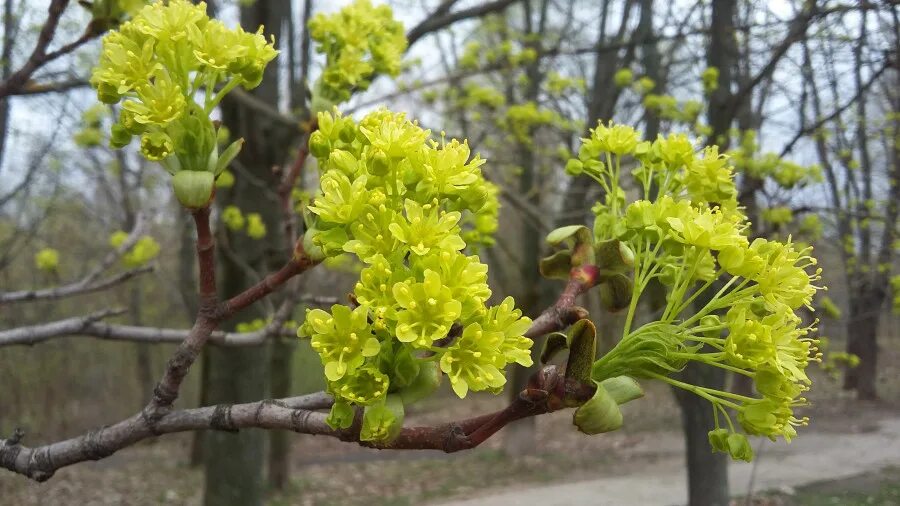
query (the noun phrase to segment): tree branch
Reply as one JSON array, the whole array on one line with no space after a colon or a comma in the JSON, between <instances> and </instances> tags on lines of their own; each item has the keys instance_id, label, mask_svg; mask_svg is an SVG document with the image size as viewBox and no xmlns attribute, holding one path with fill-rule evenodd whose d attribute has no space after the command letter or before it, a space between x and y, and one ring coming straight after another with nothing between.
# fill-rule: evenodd
<instances>
[{"instance_id":1,"label":"tree branch","mask_svg":"<svg viewBox=\"0 0 900 506\"><path fill-rule=\"evenodd\" d=\"M151 271L153 267L142 267L130 270L103 280L97 281L100 275L107 270L126 252L135 245L142 233L144 226L143 216L139 214L136 218L135 225L126 240L116 249L108 253L101 263L81 279L70 284L52 288L37 290L28 290L12 292L0 293L0 306L13 303L43 300L50 300L99 291L126 281L138 275Z\"/></svg>"},{"instance_id":2,"label":"tree branch","mask_svg":"<svg viewBox=\"0 0 900 506\"><path fill-rule=\"evenodd\" d=\"M54 51L48 53L47 49L53 40L61 17L70 0L52 0L48 9L48 16L43 24L34 49L25 64L0 84L0 100L16 94L25 87L33 74L42 66L62 56L70 53L102 33L94 23L89 24L84 33L76 40Z\"/></svg>"},{"instance_id":3,"label":"tree branch","mask_svg":"<svg viewBox=\"0 0 900 506\"><path fill-rule=\"evenodd\" d=\"M817 119L814 123L798 131L795 135L783 148L779 156L781 158L785 157L802 138L813 133L820 128L840 116L857 102L887 69L891 68L892 63L888 60L870 76L869 80L846 102L835 109L832 113L822 118Z\"/></svg>"},{"instance_id":4,"label":"tree branch","mask_svg":"<svg viewBox=\"0 0 900 506\"><path fill-rule=\"evenodd\" d=\"M60 468L88 460L99 460L140 441L163 434L197 430L219 430L234 431L244 428L286 429L299 433L325 435L375 448L392 449L434 449L451 452L474 448L513 421L527 417L540 415L582 403L592 396L594 387L565 376L556 366L547 366L532 376L526 389L506 408L497 412L434 426L403 428L398 438L387 444L360 441L360 423L346 430L336 430L327 425L325 414L313 410L330 408L331 398L322 393L279 400L265 400L246 404L222 405L182 410L170 410L181 381L201 345L210 337L217 318L252 302L258 294L269 291L282 279L314 263L300 259L295 252L294 267L286 267L243 294L226 302L214 317L205 317L203 310L190 334L169 364L166 373L154 393L154 400L142 412L115 424L90 431L80 436L34 448L21 445L22 432L18 429L12 438L0 441L0 467L39 481L46 481ZM586 314L585 310L574 305L575 298L597 283L597 267L583 266L571 270L570 279L556 302L535 319L526 336L532 338L564 328ZM202 222L198 222L198 231L204 230Z\"/></svg>"},{"instance_id":5,"label":"tree branch","mask_svg":"<svg viewBox=\"0 0 900 506\"><path fill-rule=\"evenodd\" d=\"M100 291L125 282L142 274L154 271L154 266L149 265L128 270L118 274L87 285L80 282L58 287L36 290L27 290L12 292L0 293L0 305L21 302L30 302L40 300L53 300Z\"/></svg>"},{"instance_id":6,"label":"tree branch","mask_svg":"<svg viewBox=\"0 0 900 506\"><path fill-rule=\"evenodd\" d=\"M24 433L18 429L12 438L0 441L0 467L39 481L46 481L60 468L88 460L100 460L139 441L164 434L198 430L236 431L247 428L282 429L304 434L325 435L373 448L386 449L435 449L450 453L475 448L511 422L524 418L553 412L589 400L595 387L564 376L556 366L547 366L532 376L526 389L507 407L494 413L432 426L404 427L396 439L385 444L360 441L360 423L346 430L335 430L326 423L326 415L313 410L329 408L332 402L331 397L321 392L299 397L240 404L211 406L166 412L150 423L141 413L110 426L100 428L70 439L30 449L20 444Z\"/></svg>"},{"instance_id":7,"label":"tree branch","mask_svg":"<svg viewBox=\"0 0 900 506\"><path fill-rule=\"evenodd\" d=\"M112 324L98 320L115 315L111 313L98 316L97 313L85 316L68 318L48 323L0 331L0 347L16 345L33 345L60 337L92 337L104 340L146 343L180 343L190 336L190 329L163 328ZM233 333L214 331L209 334L208 342L218 346L231 347L255 346L264 343L268 337L276 335L283 337L296 337L296 329L272 329L268 327L257 331L241 333Z\"/></svg>"},{"instance_id":8,"label":"tree branch","mask_svg":"<svg viewBox=\"0 0 900 506\"><path fill-rule=\"evenodd\" d=\"M408 45L411 46L426 35L444 28L462 20L480 17L501 11L520 0L496 0L453 12L448 12L454 2L443 2L432 14L428 16L421 22L407 32Z\"/></svg>"}]
</instances>

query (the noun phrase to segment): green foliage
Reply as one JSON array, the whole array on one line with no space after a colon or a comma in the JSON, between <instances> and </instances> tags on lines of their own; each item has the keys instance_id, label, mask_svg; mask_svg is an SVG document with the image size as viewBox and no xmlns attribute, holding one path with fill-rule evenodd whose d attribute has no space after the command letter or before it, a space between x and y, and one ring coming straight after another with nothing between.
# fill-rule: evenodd
<instances>
[{"instance_id":1,"label":"green foliage","mask_svg":"<svg viewBox=\"0 0 900 506\"><path fill-rule=\"evenodd\" d=\"M790 207L780 206L764 209L762 212L762 219L767 222L774 225L786 225L793 221L793 213Z\"/></svg>"},{"instance_id":2,"label":"green foliage","mask_svg":"<svg viewBox=\"0 0 900 506\"><path fill-rule=\"evenodd\" d=\"M719 69L715 67L707 67L701 75L701 78L703 89L706 94L710 94L717 90L719 85Z\"/></svg>"},{"instance_id":3,"label":"green foliage","mask_svg":"<svg viewBox=\"0 0 900 506\"><path fill-rule=\"evenodd\" d=\"M56 249L50 248L44 248L35 253L34 260L35 266L40 270L46 272L56 272L59 267L59 253Z\"/></svg>"},{"instance_id":4,"label":"green foliage","mask_svg":"<svg viewBox=\"0 0 900 506\"><path fill-rule=\"evenodd\" d=\"M739 147L729 152L732 161L737 170L761 179L769 177L783 188L789 189L794 187L822 181L821 167L817 165L803 166L788 160L784 160L774 153L760 153L758 144L756 140L757 132L748 130L741 134Z\"/></svg>"},{"instance_id":5,"label":"green foliage","mask_svg":"<svg viewBox=\"0 0 900 506\"><path fill-rule=\"evenodd\" d=\"M246 216L246 234L253 239L263 239L267 234L267 228L260 214L258 213L248 213Z\"/></svg>"},{"instance_id":6,"label":"green foliage","mask_svg":"<svg viewBox=\"0 0 900 506\"><path fill-rule=\"evenodd\" d=\"M133 268L142 266L157 256L160 251L160 245L153 237L145 235L139 238L127 251L123 252L122 262L126 267ZM129 236L127 232L119 230L110 235L109 242L110 247L118 249L125 243Z\"/></svg>"},{"instance_id":7,"label":"green foliage","mask_svg":"<svg viewBox=\"0 0 900 506\"><path fill-rule=\"evenodd\" d=\"M326 65L314 90L314 109L321 110L329 108L326 104L336 104L347 100L354 91L367 89L373 77L379 74L397 76L401 69L401 59L407 45L402 23L394 19L391 8L385 5L372 6L369 0L356 0L333 15L317 14L309 23L310 36L317 43L317 51L326 55Z\"/></svg>"},{"instance_id":8,"label":"green foliage","mask_svg":"<svg viewBox=\"0 0 900 506\"><path fill-rule=\"evenodd\" d=\"M615 73L613 78L614 82L617 87L624 88L632 84L634 78L634 74L630 69L626 68L622 68Z\"/></svg>"},{"instance_id":9,"label":"green foliage","mask_svg":"<svg viewBox=\"0 0 900 506\"><path fill-rule=\"evenodd\" d=\"M152 236L141 236L132 248L123 255L122 260L124 265L131 268L143 266L158 255L160 251L160 246Z\"/></svg>"}]
</instances>

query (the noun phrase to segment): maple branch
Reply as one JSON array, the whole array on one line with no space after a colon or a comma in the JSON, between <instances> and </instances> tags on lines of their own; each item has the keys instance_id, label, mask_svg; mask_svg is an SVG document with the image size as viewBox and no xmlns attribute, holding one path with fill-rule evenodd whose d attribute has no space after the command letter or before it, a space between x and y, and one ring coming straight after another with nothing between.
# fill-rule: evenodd
<instances>
[{"instance_id":1,"label":"maple branch","mask_svg":"<svg viewBox=\"0 0 900 506\"><path fill-rule=\"evenodd\" d=\"M204 316L207 311L201 310L197 323L168 366L166 373L154 393L154 400L143 411L115 424L99 428L73 438L33 448L20 444L24 433L18 429L10 439L0 440L0 467L38 481L48 480L58 469L84 461L101 459L142 440L164 434L197 430L217 430L234 431L245 428L283 429L305 434L324 435L379 449L434 449L451 452L475 448L510 423L519 419L548 413L584 402L594 394L594 386L566 377L557 366L546 366L531 377L525 390L507 407L496 412L432 426L404 427L394 441L382 444L360 440L361 418L348 430L333 429L326 422L327 415L314 410L330 408L332 399L322 392L305 396L240 404L211 406L181 410L170 410L181 381L200 346L208 340L218 319L251 303L294 275L315 263L305 259L301 249L289 264L256 286L220 305L213 316ZM597 283L597 267L583 266L572 270L570 279L556 302L535 319L526 336L533 338L565 327L586 314L585 310L574 305L576 297ZM208 221L208 211L195 213L198 219L198 252L211 259L212 252L203 247L204 217ZM183 348L186 355L180 358Z\"/></svg>"}]
</instances>

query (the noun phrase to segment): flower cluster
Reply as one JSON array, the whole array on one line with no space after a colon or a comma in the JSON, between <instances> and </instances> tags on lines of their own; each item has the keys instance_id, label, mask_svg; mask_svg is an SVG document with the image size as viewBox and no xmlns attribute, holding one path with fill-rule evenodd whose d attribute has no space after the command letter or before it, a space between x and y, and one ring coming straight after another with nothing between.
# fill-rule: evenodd
<instances>
[{"instance_id":1,"label":"flower cluster","mask_svg":"<svg viewBox=\"0 0 900 506\"><path fill-rule=\"evenodd\" d=\"M133 268L142 266L157 256L160 251L160 245L152 236L144 235L137 240L133 246L123 253L122 258L122 262L126 267ZM110 235L109 244L112 248L120 248L128 238L129 234L123 230L118 230Z\"/></svg>"},{"instance_id":2,"label":"flower cluster","mask_svg":"<svg viewBox=\"0 0 900 506\"><path fill-rule=\"evenodd\" d=\"M220 153L216 142L217 133L209 115L227 93L239 85L250 90L260 84L265 67L277 54L272 41L266 41L261 29L255 33L244 32L241 28L231 29L207 16L205 3L194 4L186 0L157 1L141 9L133 18L105 36L99 64L93 71L90 81L100 101L107 104L123 102L118 121L112 126L110 144L118 149L130 143L134 136L140 136L140 151L146 159L159 162L172 174L176 196L183 205L194 208L205 206L211 198L215 177L223 171L240 150L242 140L237 140ZM194 99L199 95L204 96L201 103Z\"/></svg>"},{"instance_id":3,"label":"flower cluster","mask_svg":"<svg viewBox=\"0 0 900 506\"><path fill-rule=\"evenodd\" d=\"M622 375L661 380L699 395L711 402L717 422L709 440L714 450L728 452L733 458L748 460L753 456L745 434L793 439L796 426L805 424L807 419L795 417L793 410L806 402L802 395L811 382L804 371L810 361L820 360L812 325L804 326L796 311L810 306L821 274L808 248L799 248L790 241L747 240L746 231L749 225L737 205L732 167L714 146L699 149L684 135L670 135L651 142L641 141L638 132L624 125L600 125L583 142L579 155L566 166L569 172L588 174L604 188L605 200L595 206L594 242L619 241L634 252L633 286L622 339L612 351L593 363L592 379L598 383ZM757 396L746 396L677 381L669 376L692 360L753 378ZM659 319L631 329L640 296L652 280L660 281L668 292ZM631 171L644 198L628 203L620 183L622 162L627 156L638 166Z\"/></svg>"},{"instance_id":4,"label":"flower cluster","mask_svg":"<svg viewBox=\"0 0 900 506\"><path fill-rule=\"evenodd\" d=\"M823 180L821 167L817 165L804 166L788 160L784 160L774 153L760 153L756 132L748 130L740 134L740 142L737 148L729 152L734 165L738 171L743 172L757 178L770 178L781 187L787 189Z\"/></svg>"},{"instance_id":5,"label":"flower cluster","mask_svg":"<svg viewBox=\"0 0 900 506\"><path fill-rule=\"evenodd\" d=\"M497 191L481 174L482 158L471 157L467 142L430 140L430 133L402 115L379 109L357 122L338 114L318 113L318 130L310 138L310 147L322 171L320 190L310 207L307 251L330 257L352 252L364 265L354 291L357 308L334 305L330 311L312 310L298 333L309 336L325 367L329 390L337 400L329 422L337 426L352 420L350 404L365 406L382 414L370 416L372 421L400 420L395 411L384 412L394 394L410 401L436 386L438 368L447 375L455 392L462 398L471 390L499 390L505 383L503 368L510 363L531 364L531 340L523 337L531 323L508 298L494 308L485 306L491 292L487 283L487 267L477 256L464 253L466 247L486 240L496 227ZM372 437L387 437L391 430L371 430Z\"/></svg>"},{"instance_id":6,"label":"flower cluster","mask_svg":"<svg viewBox=\"0 0 900 506\"><path fill-rule=\"evenodd\" d=\"M317 14L309 23L310 37L318 43L316 50L326 56L326 64L321 76L315 87L315 94L330 103L339 103L347 100L354 91L367 89L373 77L379 74L397 76L401 69L401 58L407 46L403 25L394 19L391 8L386 5L373 6L369 0L357 0L333 15Z\"/></svg>"},{"instance_id":7,"label":"flower cluster","mask_svg":"<svg viewBox=\"0 0 900 506\"><path fill-rule=\"evenodd\" d=\"M57 271L59 264L60 256L58 250L51 248L44 248L37 252L34 257L35 266L42 271L50 273Z\"/></svg>"}]
</instances>

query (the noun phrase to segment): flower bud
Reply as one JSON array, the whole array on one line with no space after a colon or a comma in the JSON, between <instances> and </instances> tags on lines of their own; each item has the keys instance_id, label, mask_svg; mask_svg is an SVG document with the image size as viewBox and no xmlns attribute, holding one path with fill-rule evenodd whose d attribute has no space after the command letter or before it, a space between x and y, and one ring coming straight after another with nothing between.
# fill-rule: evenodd
<instances>
[{"instance_id":1,"label":"flower bud","mask_svg":"<svg viewBox=\"0 0 900 506\"><path fill-rule=\"evenodd\" d=\"M349 403L338 401L336 401L333 406L326 420L327 424L334 429L346 429L352 426L354 415L354 411L352 407Z\"/></svg>"},{"instance_id":2,"label":"flower bud","mask_svg":"<svg viewBox=\"0 0 900 506\"><path fill-rule=\"evenodd\" d=\"M118 103L122 96L118 91L118 85L106 81L97 83L97 97L100 102L111 105Z\"/></svg>"},{"instance_id":3,"label":"flower bud","mask_svg":"<svg viewBox=\"0 0 900 506\"><path fill-rule=\"evenodd\" d=\"M339 139L344 142L349 144L353 142L356 137L356 129L352 122L345 122L343 126L339 132Z\"/></svg>"},{"instance_id":4,"label":"flower bud","mask_svg":"<svg viewBox=\"0 0 900 506\"><path fill-rule=\"evenodd\" d=\"M719 428L708 432L708 437L710 445L715 452L728 452L728 441L729 431L723 428Z\"/></svg>"},{"instance_id":5,"label":"flower bud","mask_svg":"<svg viewBox=\"0 0 900 506\"><path fill-rule=\"evenodd\" d=\"M378 149L373 153L370 168L370 172L374 175L379 176L383 176L387 174L390 168L390 163L386 154L382 150Z\"/></svg>"},{"instance_id":6,"label":"flower bud","mask_svg":"<svg viewBox=\"0 0 900 506\"><path fill-rule=\"evenodd\" d=\"M752 461L754 455L753 450L746 436L742 434L735 433L731 433L727 438L728 452L734 460L742 460L748 462Z\"/></svg>"},{"instance_id":7,"label":"flower bud","mask_svg":"<svg viewBox=\"0 0 900 506\"><path fill-rule=\"evenodd\" d=\"M110 148L117 149L127 146L132 141L132 134L125 129L121 124L114 124L111 129L110 144Z\"/></svg>"},{"instance_id":8,"label":"flower bud","mask_svg":"<svg viewBox=\"0 0 900 506\"><path fill-rule=\"evenodd\" d=\"M317 158L327 158L331 150L329 141L322 132L317 130L310 135L309 144L310 153Z\"/></svg>"},{"instance_id":9,"label":"flower bud","mask_svg":"<svg viewBox=\"0 0 900 506\"><path fill-rule=\"evenodd\" d=\"M565 169L566 173L572 176L576 176L581 174L584 169L583 163L577 159L569 159L566 164Z\"/></svg>"},{"instance_id":10,"label":"flower bud","mask_svg":"<svg viewBox=\"0 0 900 506\"><path fill-rule=\"evenodd\" d=\"M384 443L392 441L399 435L404 419L404 405L399 395L391 394L386 396L383 402L370 405L365 408L360 436L360 441L370 441Z\"/></svg>"}]
</instances>

